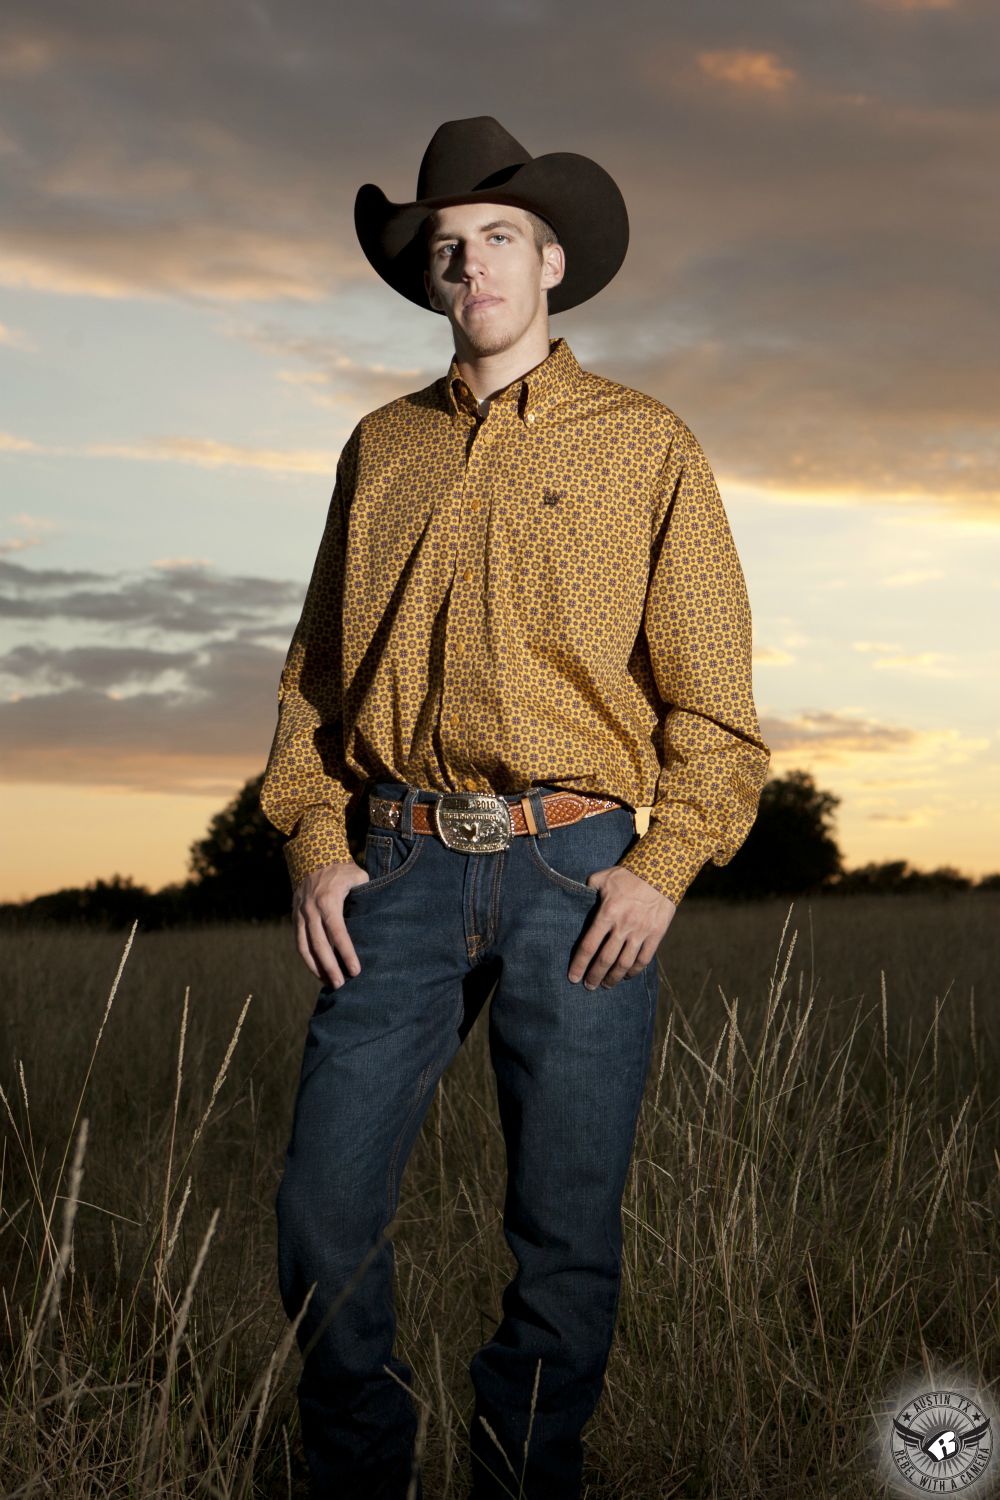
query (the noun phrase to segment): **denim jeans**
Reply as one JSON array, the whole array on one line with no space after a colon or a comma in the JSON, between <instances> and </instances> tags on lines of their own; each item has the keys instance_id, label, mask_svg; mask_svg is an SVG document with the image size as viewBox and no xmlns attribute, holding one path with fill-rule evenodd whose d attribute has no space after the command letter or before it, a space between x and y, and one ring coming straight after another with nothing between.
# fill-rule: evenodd
<instances>
[{"instance_id":1,"label":"denim jeans","mask_svg":"<svg viewBox=\"0 0 1000 1500\"><path fill-rule=\"evenodd\" d=\"M517 1269L502 1295L502 1321L469 1365L474 1398L470 1445L475 1500L576 1500L582 1491L582 1430L599 1400L617 1315L622 1245L621 1206L650 1056L658 987L655 955L640 974L591 991L567 978L570 959L600 898L586 876L616 863L636 839L631 811L624 806L548 830L538 788L530 793L539 834L517 834L505 851L472 854L449 848L434 834L412 833L413 800L434 801L436 793L387 780L369 786L376 795L405 799L398 829L368 825L364 860L371 880L348 891L343 915L362 968L339 987L322 987L307 1029L289 1144L277 1197L279 1284L285 1312L294 1319L311 1284L317 1285L297 1334L304 1361L297 1394L313 1500L406 1500L417 1424L408 1365L395 1355L394 1251L384 1232L397 1211L401 1178L439 1080L463 1042L467 998L493 985L488 1036L508 1165L502 1228ZM524 1450L539 1359L540 1375L527 1455ZM510 1468L479 1420L485 1418L509 1459Z\"/></svg>"}]
</instances>

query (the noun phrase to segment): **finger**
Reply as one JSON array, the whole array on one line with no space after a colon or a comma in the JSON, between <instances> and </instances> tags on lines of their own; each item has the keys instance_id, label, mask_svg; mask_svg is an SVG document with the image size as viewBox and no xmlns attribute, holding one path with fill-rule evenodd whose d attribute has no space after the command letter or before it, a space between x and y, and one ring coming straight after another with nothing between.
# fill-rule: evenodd
<instances>
[{"instance_id":1,"label":"finger","mask_svg":"<svg viewBox=\"0 0 1000 1500\"><path fill-rule=\"evenodd\" d=\"M568 976L571 982L578 982L583 976L611 930L612 924L608 918L599 912L599 901L590 915L583 932L572 953Z\"/></svg>"},{"instance_id":2,"label":"finger","mask_svg":"<svg viewBox=\"0 0 1000 1500\"><path fill-rule=\"evenodd\" d=\"M595 939L592 931L589 931L586 938L582 939L574 951L568 971L568 977L571 982L578 982L587 971L590 963L598 950L599 944Z\"/></svg>"},{"instance_id":3,"label":"finger","mask_svg":"<svg viewBox=\"0 0 1000 1500\"><path fill-rule=\"evenodd\" d=\"M602 983L607 987L612 987L626 977L631 977L634 972L639 972L635 967L635 958L641 946L641 939L630 938L623 942L619 953L614 963L610 966Z\"/></svg>"},{"instance_id":4,"label":"finger","mask_svg":"<svg viewBox=\"0 0 1000 1500\"><path fill-rule=\"evenodd\" d=\"M571 966L571 974L583 974L585 987L589 989L596 988L613 962L617 949L610 926L595 929L591 927L586 937L581 942Z\"/></svg>"},{"instance_id":5,"label":"finger","mask_svg":"<svg viewBox=\"0 0 1000 1500\"><path fill-rule=\"evenodd\" d=\"M655 960L658 952L658 943L646 941L640 948L632 963L629 973L629 977L634 977L643 971L649 963Z\"/></svg>"},{"instance_id":6,"label":"finger","mask_svg":"<svg viewBox=\"0 0 1000 1500\"><path fill-rule=\"evenodd\" d=\"M332 908L323 914L324 927L344 966L353 975L359 974L361 966L347 928L343 913L343 901L338 908Z\"/></svg>"},{"instance_id":7,"label":"finger","mask_svg":"<svg viewBox=\"0 0 1000 1500\"><path fill-rule=\"evenodd\" d=\"M341 986L344 981L336 956L330 945L321 915L318 910L307 918L308 941L315 958L327 977L327 982L336 988Z\"/></svg>"},{"instance_id":8,"label":"finger","mask_svg":"<svg viewBox=\"0 0 1000 1500\"><path fill-rule=\"evenodd\" d=\"M305 923L301 915L296 918L295 929L295 941L298 953L314 976L322 982L324 978L316 964L308 944Z\"/></svg>"}]
</instances>

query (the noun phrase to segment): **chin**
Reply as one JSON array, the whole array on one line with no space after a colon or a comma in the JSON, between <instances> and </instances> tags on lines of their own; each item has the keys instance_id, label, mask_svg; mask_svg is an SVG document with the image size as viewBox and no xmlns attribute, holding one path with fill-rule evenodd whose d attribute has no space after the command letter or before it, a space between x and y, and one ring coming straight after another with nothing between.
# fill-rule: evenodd
<instances>
[{"instance_id":1,"label":"chin","mask_svg":"<svg viewBox=\"0 0 1000 1500\"><path fill-rule=\"evenodd\" d=\"M480 355L485 356L501 352L513 343L517 335L511 323L507 320L491 319L489 326L471 328L460 325L462 333L468 345Z\"/></svg>"},{"instance_id":2,"label":"chin","mask_svg":"<svg viewBox=\"0 0 1000 1500\"><path fill-rule=\"evenodd\" d=\"M498 328L467 336L470 345L479 354L485 356L498 353L509 347L514 341L514 335L508 328Z\"/></svg>"}]
</instances>

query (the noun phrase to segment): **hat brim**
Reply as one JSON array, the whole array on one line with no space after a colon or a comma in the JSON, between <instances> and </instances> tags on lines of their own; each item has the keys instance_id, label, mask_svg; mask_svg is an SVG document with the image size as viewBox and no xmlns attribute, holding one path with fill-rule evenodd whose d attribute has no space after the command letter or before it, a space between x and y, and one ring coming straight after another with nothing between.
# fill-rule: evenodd
<instances>
[{"instance_id":1,"label":"hat brim","mask_svg":"<svg viewBox=\"0 0 1000 1500\"><path fill-rule=\"evenodd\" d=\"M363 184L356 196L354 214L356 231L364 254L379 276L403 296L428 311L440 311L429 304L424 285L426 254L419 226L431 211L457 203L481 201L508 204L540 215L551 223L566 254L566 268L562 281L548 292L549 314L565 311L591 298L612 280L624 261L629 239L628 215L623 197L613 178L595 161L578 153L560 152L537 157L511 171L506 179L467 193L403 203L391 202L376 184Z\"/></svg>"}]
</instances>

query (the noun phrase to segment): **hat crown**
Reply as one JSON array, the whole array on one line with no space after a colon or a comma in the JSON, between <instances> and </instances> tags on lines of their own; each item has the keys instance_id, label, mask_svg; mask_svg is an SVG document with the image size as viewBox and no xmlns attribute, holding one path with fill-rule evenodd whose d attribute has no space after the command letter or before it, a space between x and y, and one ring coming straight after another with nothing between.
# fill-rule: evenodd
<instances>
[{"instance_id":1,"label":"hat crown","mask_svg":"<svg viewBox=\"0 0 1000 1500\"><path fill-rule=\"evenodd\" d=\"M508 181L520 168L533 159L523 146L492 116L479 116L446 122L437 129L423 156L418 175L416 201L420 201L499 186Z\"/></svg>"}]
</instances>

